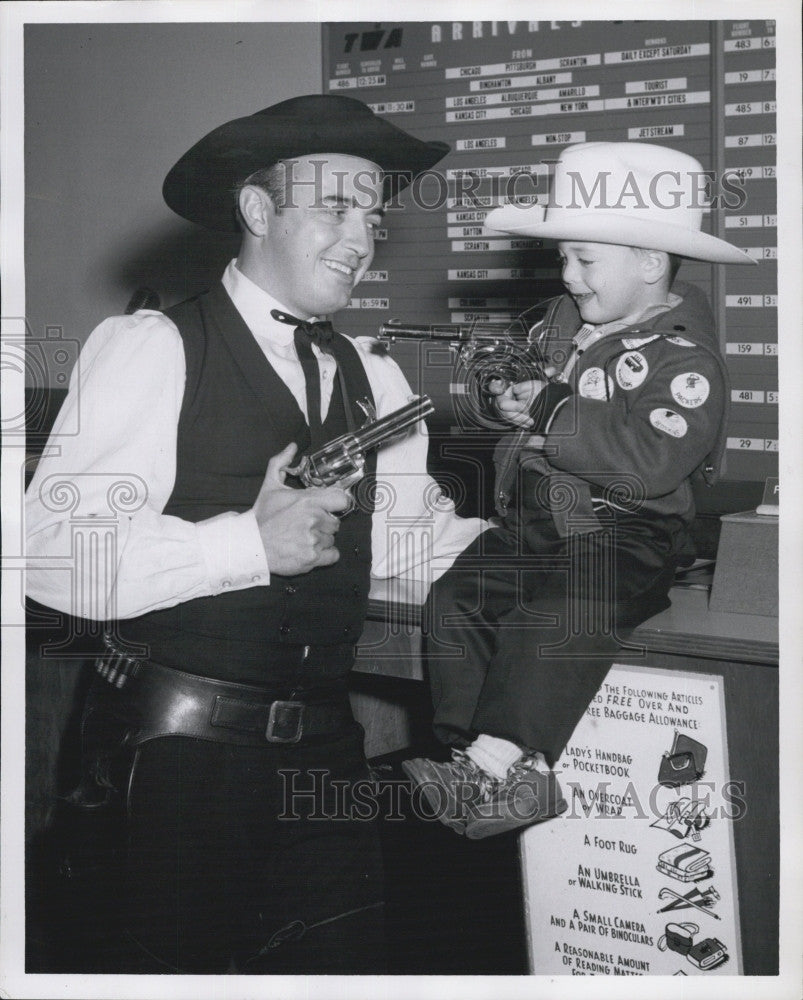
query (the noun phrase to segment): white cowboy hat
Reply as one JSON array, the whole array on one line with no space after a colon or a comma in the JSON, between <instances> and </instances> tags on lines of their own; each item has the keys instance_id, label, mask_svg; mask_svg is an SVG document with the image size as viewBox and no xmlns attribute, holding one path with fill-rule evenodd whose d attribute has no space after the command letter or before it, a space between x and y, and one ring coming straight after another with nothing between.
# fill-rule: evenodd
<instances>
[{"instance_id":1,"label":"white cowboy hat","mask_svg":"<svg viewBox=\"0 0 803 1000\"><path fill-rule=\"evenodd\" d=\"M686 257L720 263L757 263L747 253L725 241L701 231L705 194L705 177L701 163L685 153L655 144L598 142L572 145L565 148L557 161L548 206L507 204L489 212L485 219L485 228L514 234L554 239L606 243L660 250Z\"/></svg>"}]
</instances>

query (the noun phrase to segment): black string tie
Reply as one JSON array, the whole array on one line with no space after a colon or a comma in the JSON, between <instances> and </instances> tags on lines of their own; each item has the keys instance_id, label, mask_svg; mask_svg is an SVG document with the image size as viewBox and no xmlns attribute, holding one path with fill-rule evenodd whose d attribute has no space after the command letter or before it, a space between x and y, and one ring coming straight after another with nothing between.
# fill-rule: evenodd
<instances>
[{"instance_id":1,"label":"black string tie","mask_svg":"<svg viewBox=\"0 0 803 1000\"><path fill-rule=\"evenodd\" d=\"M311 440L313 448L322 443L322 429L320 383L320 371L317 359L310 345L314 343L323 352L332 354L331 344L334 338L335 332L330 321L320 321L312 322L303 320L274 308L271 312L272 318L279 322L294 326L294 343L305 376L307 411Z\"/></svg>"}]
</instances>

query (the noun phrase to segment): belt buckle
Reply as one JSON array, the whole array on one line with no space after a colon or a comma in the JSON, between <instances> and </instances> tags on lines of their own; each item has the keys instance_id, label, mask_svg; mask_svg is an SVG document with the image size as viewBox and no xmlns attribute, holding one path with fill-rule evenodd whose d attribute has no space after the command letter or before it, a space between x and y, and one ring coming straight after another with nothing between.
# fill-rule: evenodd
<instances>
[{"instance_id":1,"label":"belt buckle","mask_svg":"<svg viewBox=\"0 0 803 1000\"><path fill-rule=\"evenodd\" d=\"M274 701L271 705L265 735L267 741L277 743L297 743L301 738L303 727L303 715L304 703L293 701Z\"/></svg>"}]
</instances>

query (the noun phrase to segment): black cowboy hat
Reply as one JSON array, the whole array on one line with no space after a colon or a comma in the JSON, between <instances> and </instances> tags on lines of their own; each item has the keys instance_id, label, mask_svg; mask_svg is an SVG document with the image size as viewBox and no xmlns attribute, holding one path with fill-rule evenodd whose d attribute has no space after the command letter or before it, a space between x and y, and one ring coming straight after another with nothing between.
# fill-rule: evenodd
<instances>
[{"instance_id":1,"label":"black cowboy hat","mask_svg":"<svg viewBox=\"0 0 803 1000\"><path fill-rule=\"evenodd\" d=\"M422 141L378 116L364 102L338 95L308 95L289 99L245 117L230 121L211 131L182 156L169 172L163 184L163 196L169 207L184 218L214 231L231 232L236 230L233 193L237 185L254 172L284 159L326 153L353 155L376 163L386 174L386 197L403 189L414 176L430 168L450 151L447 143Z\"/></svg>"}]
</instances>

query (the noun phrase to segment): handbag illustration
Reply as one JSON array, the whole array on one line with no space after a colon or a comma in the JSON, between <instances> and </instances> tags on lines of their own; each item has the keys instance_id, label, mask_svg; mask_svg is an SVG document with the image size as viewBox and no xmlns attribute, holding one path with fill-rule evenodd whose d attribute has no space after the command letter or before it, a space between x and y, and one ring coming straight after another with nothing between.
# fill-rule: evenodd
<instances>
[{"instance_id":1,"label":"handbag illustration","mask_svg":"<svg viewBox=\"0 0 803 1000\"><path fill-rule=\"evenodd\" d=\"M662 757L659 769L658 781L662 786L675 787L698 780L703 776L707 754L707 748L702 744L688 736L676 732L674 738L671 750L665 753Z\"/></svg>"}]
</instances>

